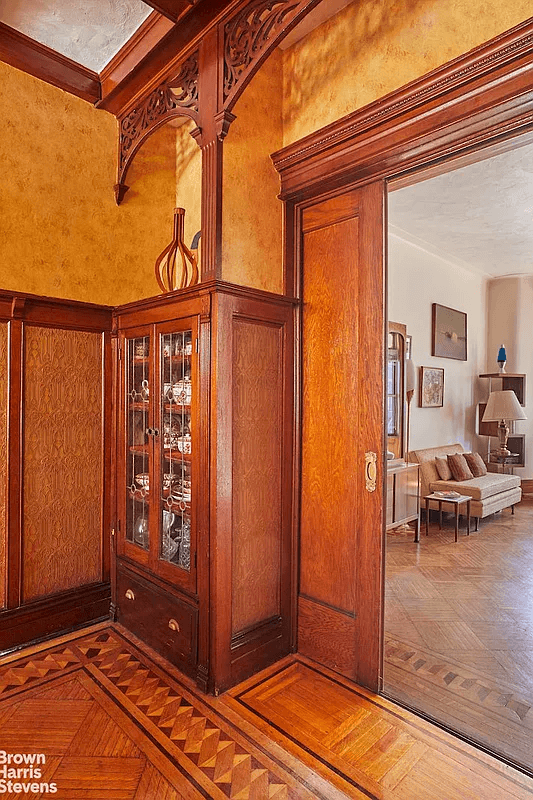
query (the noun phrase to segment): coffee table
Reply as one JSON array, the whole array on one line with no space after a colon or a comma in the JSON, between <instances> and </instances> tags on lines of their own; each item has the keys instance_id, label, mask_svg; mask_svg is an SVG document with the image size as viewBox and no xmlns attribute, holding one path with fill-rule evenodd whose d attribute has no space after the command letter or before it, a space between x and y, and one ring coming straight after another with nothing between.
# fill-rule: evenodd
<instances>
[{"instance_id":1,"label":"coffee table","mask_svg":"<svg viewBox=\"0 0 533 800\"><path fill-rule=\"evenodd\" d=\"M429 508L430 500L436 500L439 504L439 530L442 530L442 503L451 504L455 506L455 542L458 542L458 526L459 508L462 504L466 504L466 525L467 535L470 535L470 509L471 497L462 495L455 497L443 497L437 494L433 493L425 496L426 532L426 536L428 536L429 528Z\"/></svg>"}]
</instances>

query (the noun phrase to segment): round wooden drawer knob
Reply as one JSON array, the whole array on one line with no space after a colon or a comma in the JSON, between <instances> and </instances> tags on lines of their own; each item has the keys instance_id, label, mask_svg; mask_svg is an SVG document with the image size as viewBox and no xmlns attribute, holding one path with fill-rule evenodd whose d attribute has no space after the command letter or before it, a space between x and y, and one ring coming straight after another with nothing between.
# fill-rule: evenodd
<instances>
[{"instance_id":1,"label":"round wooden drawer knob","mask_svg":"<svg viewBox=\"0 0 533 800\"><path fill-rule=\"evenodd\" d=\"M125 597L128 599L133 601L135 598L134 592L130 589L127 589L125 593Z\"/></svg>"},{"instance_id":2,"label":"round wooden drawer knob","mask_svg":"<svg viewBox=\"0 0 533 800\"><path fill-rule=\"evenodd\" d=\"M169 620L168 627L172 630L176 632L180 632L180 628L178 622L174 619L173 618Z\"/></svg>"}]
</instances>

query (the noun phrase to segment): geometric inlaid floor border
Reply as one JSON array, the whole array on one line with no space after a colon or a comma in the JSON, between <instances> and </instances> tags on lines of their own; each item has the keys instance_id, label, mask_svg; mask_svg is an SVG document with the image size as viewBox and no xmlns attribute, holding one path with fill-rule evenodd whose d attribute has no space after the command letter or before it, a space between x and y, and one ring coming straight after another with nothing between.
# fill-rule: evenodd
<instances>
[{"instance_id":1,"label":"geometric inlaid floor border","mask_svg":"<svg viewBox=\"0 0 533 800\"><path fill-rule=\"evenodd\" d=\"M160 674L156 665L148 666L132 645L110 628L68 642L61 646L0 666L0 702L16 696L39 683L44 685L59 676L83 668L127 710L134 711L137 723L144 718L146 730L159 733L159 743L166 747L169 757L177 760L203 795L209 798L234 798L238 800L283 800L291 798L317 797L298 782L274 768L272 763L230 730L214 713L207 713L184 687Z\"/></svg>"},{"instance_id":2,"label":"geometric inlaid floor border","mask_svg":"<svg viewBox=\"0 0 533 800\"><path fill-rule=\"evenodd\" d=\"M531 721L531 703L525 700L509 687L498 685L484 677L476 676L473 671L459 665L453 664L437 654L430 654L427 650L390 638L385 641L385 662L408 668L436 685L443 685L458 697L473 703L490 707L499 713L508 712L508 717L515 722L526 723Z\"/></svg>"}]
</instances>

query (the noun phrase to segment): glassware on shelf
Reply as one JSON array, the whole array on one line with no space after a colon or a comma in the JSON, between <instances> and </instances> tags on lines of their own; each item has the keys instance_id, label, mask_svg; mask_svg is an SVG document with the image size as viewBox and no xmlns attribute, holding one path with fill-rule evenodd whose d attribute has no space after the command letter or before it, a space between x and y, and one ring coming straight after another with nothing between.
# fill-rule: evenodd
<instances>
[{"instance_id":1,"label":"glassware on shelf","mask_svg":"<svg viewBox=\"0 0 533 800\"><path fill-rule=\"evenodd\" d=\"M182 522L181 537L178 563L181 568L188 571L190 570L190 520L188 517L184 517Z\"/></svg>"},{"instance_id":2,"label":"glassware on shelf","mask_svg":"<svg viewBox=\"0 0 533 800\"><path fill-rule=\"evenodd\" d=\"M136 518L134 525L134 542L142 547L147 550L149 542L149 537L148 520L145 516L140 516Z\"/></svg>"},{"instance_id":3,"label":"glassware on shelf","mask_svg":"<svg viewBox=\"0 0 533 800\"><path fill-rule=\"evenodd\" d=\"M162 511L162 526L161 557L165 560L169 561L177 554L179 547L179 540L172 538L171 534L171 530L175 522L176 517L174 513L164 510Z\"/></svg>"}]
</instances>

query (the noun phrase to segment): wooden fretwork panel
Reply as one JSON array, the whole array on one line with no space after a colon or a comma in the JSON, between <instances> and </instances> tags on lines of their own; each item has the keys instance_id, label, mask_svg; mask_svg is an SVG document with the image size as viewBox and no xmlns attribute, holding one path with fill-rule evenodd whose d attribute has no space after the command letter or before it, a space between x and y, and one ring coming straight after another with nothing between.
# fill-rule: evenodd
<instances>
[{"instance_id":1,"label":"wooden fretwork panel","mask_svg":"<svg viewBox=\"0 0 533 800\"><path fill-rule=\"evenodd\" d=\"M4 608L6 603L5 591L6 583L6 547L7 527L6 506L7 456L8 451L7 440L8 410L8 397L7 392L9 384L8 377L8 323L0 323L0 330L0 485L2 493L0 497L0 608Z\"/></svg>"},{"instance_id":2,"label":"wooden fretwork panel","mask_svg":"<svg viewBox=\"0 0 533 800\"><path fill-rule=\"evenodd\" d=\"M234 492L233 515L233 564L232 635L280 614L280 577L279 573L281 538L281 436L283 415L282 330L277 326L237 319L234 323L233 348L234 383L233 388L233 480Z\"/></svg>"},{"instance_id":3,"label":"wooden fretwork panel","mask_svg":"<svg viewBox=\"0 0 533 800\"><path fill-rule=\"evenodd\" d=\"M102 335L98 333L29 326L25 330L24 420L23 519L24 527L23 550L23 597L25 602L101 580L103 459L102 436Z\"/></svg>"}]
</instances>

